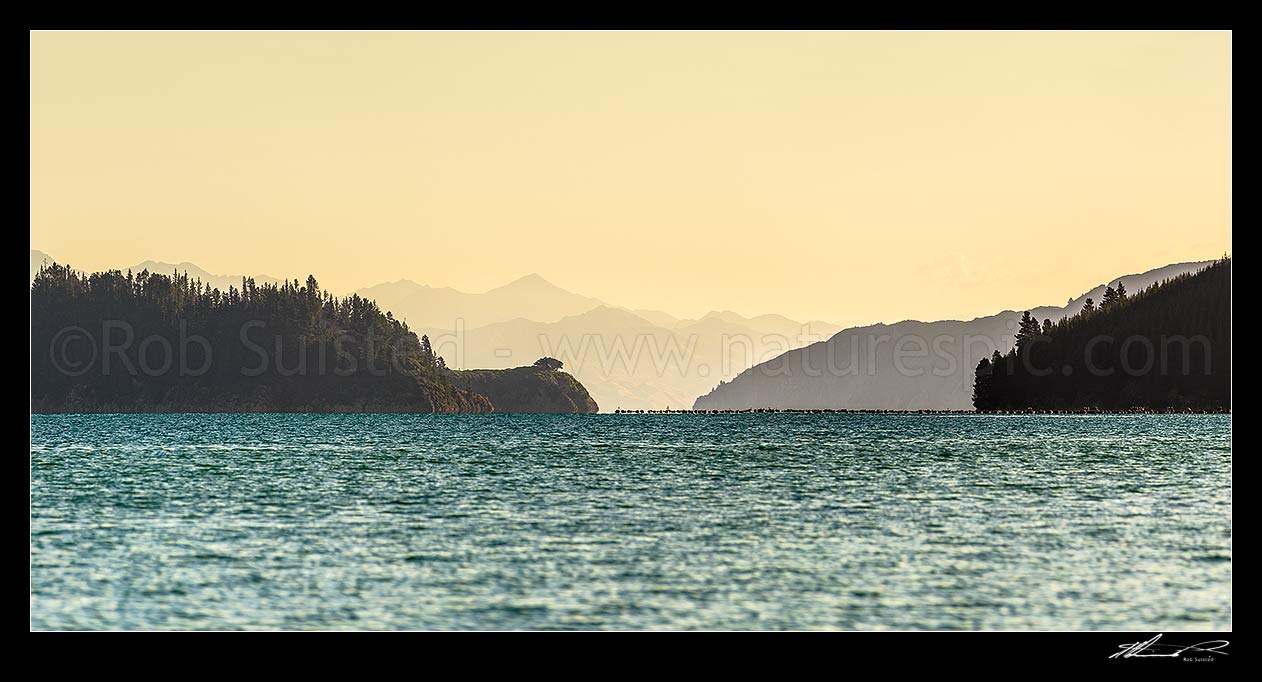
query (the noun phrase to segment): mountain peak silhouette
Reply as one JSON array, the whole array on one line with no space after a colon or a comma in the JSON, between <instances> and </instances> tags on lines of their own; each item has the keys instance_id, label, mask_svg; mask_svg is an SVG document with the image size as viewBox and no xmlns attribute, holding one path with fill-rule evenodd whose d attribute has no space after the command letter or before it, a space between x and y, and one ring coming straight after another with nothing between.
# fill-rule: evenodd
<instances>
[{"instance_id":1,"label":"mountain peak silhouette","mask_svg":"<svg viewBox=\"0 0 1262 682\"><path fill-rule=\"evenodd\" d=\"M500 289L540 289L544 288L557 289L561 289L553 284L537 273L530 273L497 288Z\"/></svg>"}]
</instances>

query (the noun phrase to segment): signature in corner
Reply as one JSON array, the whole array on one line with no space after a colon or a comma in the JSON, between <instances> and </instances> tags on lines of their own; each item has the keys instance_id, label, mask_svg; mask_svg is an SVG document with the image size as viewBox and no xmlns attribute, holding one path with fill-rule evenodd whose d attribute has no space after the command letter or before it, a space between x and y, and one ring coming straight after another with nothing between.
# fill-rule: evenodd
<instances>
[{"instance_id":1,"label":"signature in corner","mask_svg":"<svg viewBox=\"0 0 1262 682\"><path fill-rule=\"evenodd\" d=\"M1226 640L1210 640L1191 645L1177 645L1158 643L1163 635L1159 634L1146 641L1130 643L1119 645L1119 650L1111 655L1109 659L1124 658L1144 658L1157 657L1177 658L1187 653L1203 653L1213 655L1217 654L1228 655L1223 649L1230 643Z\"/></svg>"}]
</instances>

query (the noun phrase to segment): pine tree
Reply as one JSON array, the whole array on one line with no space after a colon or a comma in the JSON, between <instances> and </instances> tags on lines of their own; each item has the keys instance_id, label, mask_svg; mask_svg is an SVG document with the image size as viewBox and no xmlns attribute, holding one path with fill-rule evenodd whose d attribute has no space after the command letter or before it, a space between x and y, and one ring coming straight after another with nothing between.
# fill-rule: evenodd
<instances>
[{"instance_id":1,"label":"pine tree","mask_svg":"<svg viewBox=\"0 0 1262 682\"><path fill-rule=\"evenodd\" d=\"M1096 309L1092 298L1088 297L1085 301L1084 306L1081 312L1084 316L1092 314Z\"/></svg>"},{"instance_id":2,"label":"pine tree","mask_svg":"<svg viewBox=\"0 0 1262 682\"><path fill-rule=\"evenodd\" d=\"M1107 309L1115 303L1117 299L1117 291L1111 286L1107 287L1100 305L1101 310Z\"/></svg>"},{"instance_id":3,"label":"pine tree","mask_svg":"<svg viewBox=\"0 0 1262 682\"><path fill-rule=\"evenodd\" d=\"M434 366L434 356L430 340L429 340L427 335L423 335L421 339L421 348L420 352L421 358L421 362L427 366Z\"/></svg>"},{"instance_id":4,"label":"pine tree","mask_svg":"<svg viewBox=\"0 0 1262 682\"><path fill-rule=\"evenodd\" d=\"M1037 319L1032 316L1029 311L1025 311L1021 319L1016 336L1016 349L1019 354L1024 352L1041 333L1041 329Z\"/></svg>"}]
</instances>

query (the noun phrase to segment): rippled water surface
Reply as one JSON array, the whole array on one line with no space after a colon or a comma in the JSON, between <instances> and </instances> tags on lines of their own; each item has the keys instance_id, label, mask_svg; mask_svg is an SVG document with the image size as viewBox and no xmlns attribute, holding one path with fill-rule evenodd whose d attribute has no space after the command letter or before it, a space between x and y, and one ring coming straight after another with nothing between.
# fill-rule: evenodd
<instances>
[{"instance_id":1,"label":"rippled water surface","mask_svg":"<svg viewBox=\"0 0 1262 682\"><path fill-rule=\"evenodd\" d=\"M1106 416L752 415L675 415L101 415L31 417L31 628L52 629L1223 629L1231 627L1231 417L1226 415Z\"/></svg>"}]
</instances>

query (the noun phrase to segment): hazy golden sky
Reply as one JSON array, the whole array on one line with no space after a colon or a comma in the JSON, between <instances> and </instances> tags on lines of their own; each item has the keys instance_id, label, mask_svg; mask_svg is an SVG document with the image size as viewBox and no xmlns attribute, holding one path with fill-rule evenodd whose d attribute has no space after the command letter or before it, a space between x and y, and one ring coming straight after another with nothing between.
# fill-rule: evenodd
<instances>
[{"instance_id":1,"label":"hazy golden sky","mask_svg":"<svg viewBox=\"0 0 1262 682\"><path fill-rule=\"evenodd\" d=\"M83 270L123 266L147 259L194 262L213 272L316 277L340 292L399 278L478 292L533 271L566 288L618 304L694 316L715 308L843 323L972 317L1010 308L1059 303L1108 278L1174 262L1217 257L1230 248L1231 38L1230 33L632 33L35 33L31 35L31 244Z\"/></svg>"}]
</instances>

